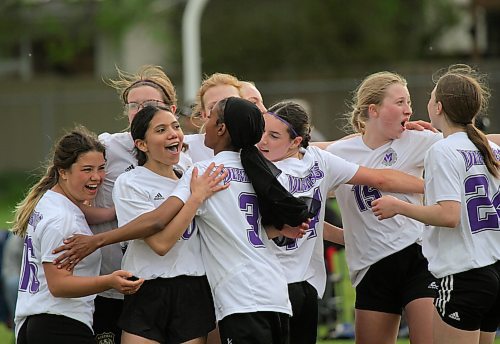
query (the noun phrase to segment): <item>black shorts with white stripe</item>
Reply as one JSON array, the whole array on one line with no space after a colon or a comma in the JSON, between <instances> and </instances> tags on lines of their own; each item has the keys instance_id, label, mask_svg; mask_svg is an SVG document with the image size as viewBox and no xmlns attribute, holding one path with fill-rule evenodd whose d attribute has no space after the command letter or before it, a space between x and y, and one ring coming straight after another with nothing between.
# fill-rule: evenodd
<instances>
[{"instance_id":1,"label":"black shorts with white stripe","mask_svg":"<svg viewBox=\"0 0 500 344\"><path fill-rule=\"evenodd\" d=\"M434 303L438 313L444 322L455 328L469 331L480 330L486 332L495 332L500 322L500 262L484 267L446 276L440 280L440 289Z\"/></svg>"}]
</instances>

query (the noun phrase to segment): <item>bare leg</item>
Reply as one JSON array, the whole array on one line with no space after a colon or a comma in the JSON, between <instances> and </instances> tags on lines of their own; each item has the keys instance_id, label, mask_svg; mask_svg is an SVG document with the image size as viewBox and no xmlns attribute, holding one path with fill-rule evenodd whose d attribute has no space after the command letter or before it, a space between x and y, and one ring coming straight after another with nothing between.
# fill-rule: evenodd
<instances>
[{"instance_id":1,"label":"bare leg","mask_svg":"<svg viewBox=\"0 0 500 344\"><path fill-rule=\"evenodd\" d=\"M159 344L159 342L153 340L147 339L143 337L123 331L122 332L121 344Z\"/></svg>"},{"instance_id":2,"label":"bare leg","mask_svg":"<svg viewBox=\"0 0 500 344\"><path fill-rule=\"evenodd\" d=\"M468 331L457 329L447 324L443 321L439 315L436 310L434 310L433 323L433 330L434 344L472 344L479 343L480 334L479 330L473 331Z\"/></svg>"},{"instance_id":3,"label":"bare leg","mask_svg":"<svg viewBox=\"0 0 500 344\"><path fill-rule=\"evenodd\" d=\"M355 334L356 344L392 344L396 343L400 320L400 315L373 311L361 310L355 309Z\"/></svg>"},{"instance_id":4,"label":"bare leg","mask_svg":"<svg viewBox=\"0 0 500 344\"><path fill-rule=\"evenodd\" d=\"M207 344L221 344L220 335L219 336L218 324L215 329L208 334L208 337Z\"/></svg>"},{"instance_id":5,"label":"bare leg","mask_svg":"<svg viewBox=\"0 0 500 344\"><path fill-rule=\"evenodd\" d=\"M432 332L434 307L432 298L420 298L408 303L405 308L408 325L409 329L410 341L413 344L432 344L432 339L433 335Z\"/></svg>"},{"instance_id":6,"label":"bare leg","mask_svg":"<svg viewBox=\"0 0 500 344\"><path fill-rule=\"evenodd\" d=\"M495 340L496 332L485 332L481 331L480 334L479 344L493 344Z\"/></svg>"}]
</instances>

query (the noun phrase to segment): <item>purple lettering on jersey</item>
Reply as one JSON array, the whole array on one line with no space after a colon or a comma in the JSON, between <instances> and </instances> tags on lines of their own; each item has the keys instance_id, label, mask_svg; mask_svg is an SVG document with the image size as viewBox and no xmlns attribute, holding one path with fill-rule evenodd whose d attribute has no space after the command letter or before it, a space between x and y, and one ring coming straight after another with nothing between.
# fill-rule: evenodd
<instances>
[{"instance_id":1,"label":"purple lettering on jersey","mask_svg":"<svg viewBox=\"0 0 500 344\"><path fill-rule=\"evenodd\" d=\"M229 167L227 167L223 169L228 172L228 174L224 180L224 184L226 184L229 182L233 181L245 183L249 183L250 182L244 170L244 169L235 168Z\"/></svg>"},{"instance_id":2,"label":"purple lettering on jersey","mask_svg":"<svg viewBox=\"0 0 500 344\"><path fill-rule=\"evenodd\" d=\"M35 231L37 224L43 219L43 215L41 213L34 211L33 211L27 223L33 227L33 231Z\"/></svg>"},{"instance_id":3,"label":"purple lettering on jersey","mask_svg":"<svg viewBox=\"0 0 500 344\"><path fill-rule=\"evenodd\" d=\"M19 286L19 291L24 292L28 291L33 294L37 293L39 291L40 283L37 277L38 270L38 266L30 260L35 258L32 241L31 237L27 235L24 242L23 261L21 274L21 278Z\"/></svg>"},{"instance_id":4,"label":"purple lettering on jersey","mask_svg":"<svg viewBox=\"0 0 500 344\"><path fill-rule=\"evenodd\" d=\"M249 230L247 227L247 236L248 240L253 247L260 248L265 247L265 246L259 235L260 235L260 216L257 198L255 194L247 193L241 193L239 196L239 209L245 213L245 218L250 226Z\"/></svg>"},{"instance_id":5,"label":"purple lettering on jersey","mask_svg":"<svg viewBox=\"0 0 500 344\"><path fill-rule=\"evenodd\" d=\"M367 210L371 209L371 202L376 199L381 198L382 196L379 190L375 188L369 186L363 185L354 185L352 188L356 202L360 211L363 212Z\"/></svg>"},{"instance_id":6,"label":"purple lettering on jersey","mask_svg":"<svg viewBox=\"0 0 500 344\"><path fill-rule=\"evenodd\" d=\"M322 179L324 176L324 172L318 167L318 162L314 162L316 163L311 168L308 175L302 178L293 176L287 174L289 183L289 192L293 194L298 193L305 192L313 188L316 181Z\"/></svg>"},{"instance_id":7,"label":"purple lettering on jersey","mask_svg":"<svg viewBox=\"0 0 500 344\"><path fill-rule=\"evenodd\" d=\"M490 199L489 190L489 181L485 175L474 175L468 177L464 182L465 193L470 230L471 230L472 234L486 230L500 230L499 226L500 208L500 189Z\"/></svg>"},{"instance_id":8,"label":"purple lettering on jersey","mask_svg":"<svg viewBox=\"0 0 500 344\"><path fill-rule=\"evenodd\" d=\"M462 156L464 158L466 169L467 172L472 166L477 165L485 165L484 160L482 155L479 151L475 150L457 150ZM497 158L498 161L498 155L496 152Z\"/></svg>"}]
</instances>

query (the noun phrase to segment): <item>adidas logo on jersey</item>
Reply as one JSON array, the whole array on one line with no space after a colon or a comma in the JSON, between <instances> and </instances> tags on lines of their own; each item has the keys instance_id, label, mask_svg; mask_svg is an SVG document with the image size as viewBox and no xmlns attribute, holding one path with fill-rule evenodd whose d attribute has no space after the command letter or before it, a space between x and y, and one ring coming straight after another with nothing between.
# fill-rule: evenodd
<instances>
[{"instance_id":1,"label":"adidas logo on jersey","mask_svg":"<svg viewBox=\"0 0 500 344\"><path fill-rule=\"evenodd\" d=\"M432 281L434 282L432 282L428 285L428 289L437 289L435 290L439 289L439 287L436 282Z\"/></svg>"},{"instance_id":2,"label":"adidas logo on jersey","mask_svg":"<svg viewBox=\"0 0 500 344\"><path fill-rule=\"evenodd\" d=\"M125 171L126 172L127 172L135 168L136 167L132 164L126 168Z\"/></svg>"},{"instance_id":3,"label":"adidas logo on jersey","mask_svg":"<svg viewBox=\"0 0 500 344\"><path fill-rule=\"evenodd\" d=\"M165 198L160 194L162 193L157 193L157 194L154 198L154 200L162 200Z\"/></svg>"},{"instance_id":4,"label":"adidas logo on jersey","mask_svg":"<svg viewBox=\"0 0 500 344\"><path fill-rule=\"evenodd\" d=\"M460 321L460 318L458 312L453 312L455 313L451 313L448 317L454 320L459 321Z\"/></svg>"}]
</instances>

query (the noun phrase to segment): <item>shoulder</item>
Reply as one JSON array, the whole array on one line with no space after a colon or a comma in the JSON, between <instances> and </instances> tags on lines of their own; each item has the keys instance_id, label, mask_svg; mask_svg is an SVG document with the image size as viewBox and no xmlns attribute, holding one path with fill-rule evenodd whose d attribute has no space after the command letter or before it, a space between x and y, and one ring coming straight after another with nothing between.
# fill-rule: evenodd
<instances>
[{"instance_id":1,"label":"shoulder","mask_svg":"<svg viewBox=\"0 0 500 344\"><path fill-rule=\"evenodd\" d=\"M133 147L133 141L130 133L128 132L112 133L104 132L106 133L101 133L98 137L98 138L107 148L111 146L119 145L127 147Z\"/></svg>"},{"instance_id":2,"label":"shoulder","mask_svg":"<svg viewBox=\"0 0 500 344\"><path fill-rule=\"evenodd\" d=\"M405 130L401 136L400 140L405 141L410 141L414 143L415 140L419 140L419 142L424 141L428 141L432 143L436 142L442 139L443 139L443 137L442 133L436 133L429 130L417 131L419 130Z\"/></svg>"},{"instance_id":3,"label":"shoulder","mask_svg":"<svg viewBox=\"0 0 500 344\"><path fill-rule=\"evenodd\" d=\"M333 142L326 148L326 151L330 152L330 153L342 151L341 150L346 147L351 147L359 145L360 142L362 142L362 136L360 135L356 135L351 137L343 139L340 139Z\"/></svg>"}]
</instances>

